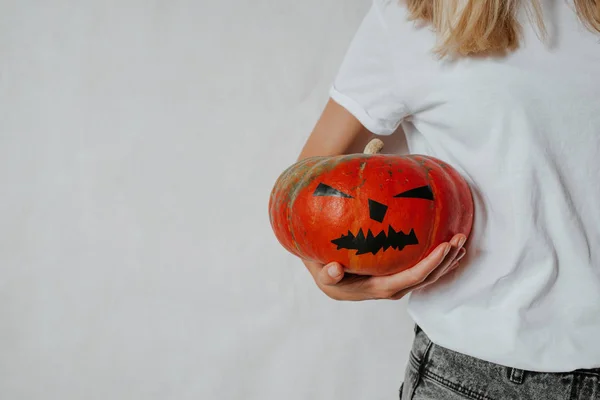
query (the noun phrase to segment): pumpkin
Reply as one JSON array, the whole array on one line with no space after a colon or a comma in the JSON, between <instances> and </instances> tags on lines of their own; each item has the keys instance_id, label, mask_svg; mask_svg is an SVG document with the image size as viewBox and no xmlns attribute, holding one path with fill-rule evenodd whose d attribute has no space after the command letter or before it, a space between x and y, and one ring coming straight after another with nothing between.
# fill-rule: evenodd
<instances>
[{"instance_id":1,"label":"pumpkin","mask_svg":"<svg viewBox=\"0 0 600 400\"><path fill-rule=\"evenodd\" d=\"M449 240L457 233L470 234L473 217L473 201L469 186L459 173L448 164L433 157L421 155L397 155L379 154L383 144L379 139L374 139L367 146L364 153L335 156L319 156L301 160L285 170L276 181L269 200L270 223L277 239L285 249L300 258L325 264L337 260L349 273L378 276L399 272L412 267L425 257L438 245Z\"/></svg>"}]
</instances>

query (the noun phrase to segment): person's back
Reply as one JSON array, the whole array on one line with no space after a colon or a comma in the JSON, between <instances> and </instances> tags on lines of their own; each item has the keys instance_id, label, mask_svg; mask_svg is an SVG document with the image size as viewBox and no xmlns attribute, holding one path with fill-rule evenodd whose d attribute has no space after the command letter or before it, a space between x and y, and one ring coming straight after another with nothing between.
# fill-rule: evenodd
<instances>
[{"instance_id":1,"label":"person's back","mask_svg":"<svg viewBox=\"0 0 600 400\"><path fill-rule=\"evenodd\" d=\"M442 12L440 0L409 1L409 6L394 1L376 0L354 39L331 89L331 98L374 134L389 135L402 126L411 153L433 155L451 164L468 180L473 191L476 211L474 226L461 267L432 285L412 292L408 309L419 328L407 374L404 396L413 396L423 375L469 398L527 398L539 398L520 391L511 396L471 374L471 386L442 371L453 368L438 352L448 351L445 357L452 359L452 350L471 363L488 362L477 370L494 381L482 370L505 366L510 373L506 382L523 383L523 371L564 372L587 368L582 374L561 376L567 396L577 396L577 386L591 390L588 398L600 398L600 355L600 87L600 34L593 29L600 27L600 2L578 0L580 20L571 2L547 0L540 3L547 35L540 35L535 20L535 8L523 5L514 12L522 27L520 34L505 25L492 34L505 35L498 48L508 47L506 54L492 53L440 58L433 53L439 37L431 27L407 20L409 15L428 17ZM474 0L467 2L472 19L464 18L465 26L474 21L503 19L493 5L516 3ZM553 382L546 385L560 399L563 394ZM423 383L421 399L434 395ZM429 376L422 371L426 363L431 363ZM472 24L471 28L484 32L487 28ZM470 46L457 47L459 53L468 51ZM550 394L539 392L540 398L551 399ZM487 19L476 18L479 12L487 13ZM477 36L470 47L477 48Z\"/></svg>"}]
</instances>

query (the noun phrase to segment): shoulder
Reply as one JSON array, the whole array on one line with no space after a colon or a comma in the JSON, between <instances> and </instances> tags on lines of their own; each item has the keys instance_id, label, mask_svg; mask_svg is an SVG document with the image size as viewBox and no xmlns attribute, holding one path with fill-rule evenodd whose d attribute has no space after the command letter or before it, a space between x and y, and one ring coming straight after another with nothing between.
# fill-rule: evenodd
<instances>
[{"instance_id":1,"label":"shoulder","mask_svg":"<svg viewBox=\"0 0 600 400\"><path fill-rule=\"evenodd\" d=\"M436 59L433 54L433 50L436 45L436 37L435 33L430 25L421 23L410 19L405 0L372 0L369 18L379 23L385 36L389 51L398 64L406 68L413 66L420 69L424 63L431 63L436 64Z\"/></svg>"}]
</instances>

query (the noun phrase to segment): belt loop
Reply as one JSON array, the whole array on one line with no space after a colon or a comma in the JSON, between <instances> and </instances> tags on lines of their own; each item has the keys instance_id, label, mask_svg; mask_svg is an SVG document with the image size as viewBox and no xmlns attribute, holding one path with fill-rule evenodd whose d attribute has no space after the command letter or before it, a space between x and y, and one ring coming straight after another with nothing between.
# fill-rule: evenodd
<instances>
[{"instance_id":1,"label":"belt loop","mask_svg":"<svg viewBox=\"0 0 600 400\"><path fill-rule=\"evenodd\" d=\"M525 371L520 369L513 368L509 368L509 380L514 383L518 384L522 384L523 383Z\"/></svg>"}]
</instances>

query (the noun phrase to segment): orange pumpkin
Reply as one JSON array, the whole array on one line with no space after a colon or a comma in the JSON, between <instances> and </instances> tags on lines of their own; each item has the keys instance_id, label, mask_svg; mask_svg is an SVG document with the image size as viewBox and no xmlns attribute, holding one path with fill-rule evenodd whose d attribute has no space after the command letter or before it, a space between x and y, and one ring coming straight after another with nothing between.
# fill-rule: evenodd
<instances>
[{"instance_id":1,"label":"orange pumpkin","mask_svg":"<svg viewBox=\"0 0 600 400\"><path fill-rule=\"evenodd\" d=\"M326 263L337 261L350 273L379 276L403 271L413 266L425 257L438 245L459 233L470 235L473 216L473 201L468 185L455 169L442 161L432 157L420 155L403 156L378 154L383 142L375 138L365 149L365 153L327 157L312 157L296 163L283 172L277 180L271 193L269 204L270 222L277 239L288 251L303 259Z\"/></svg>"}]
</instances>

